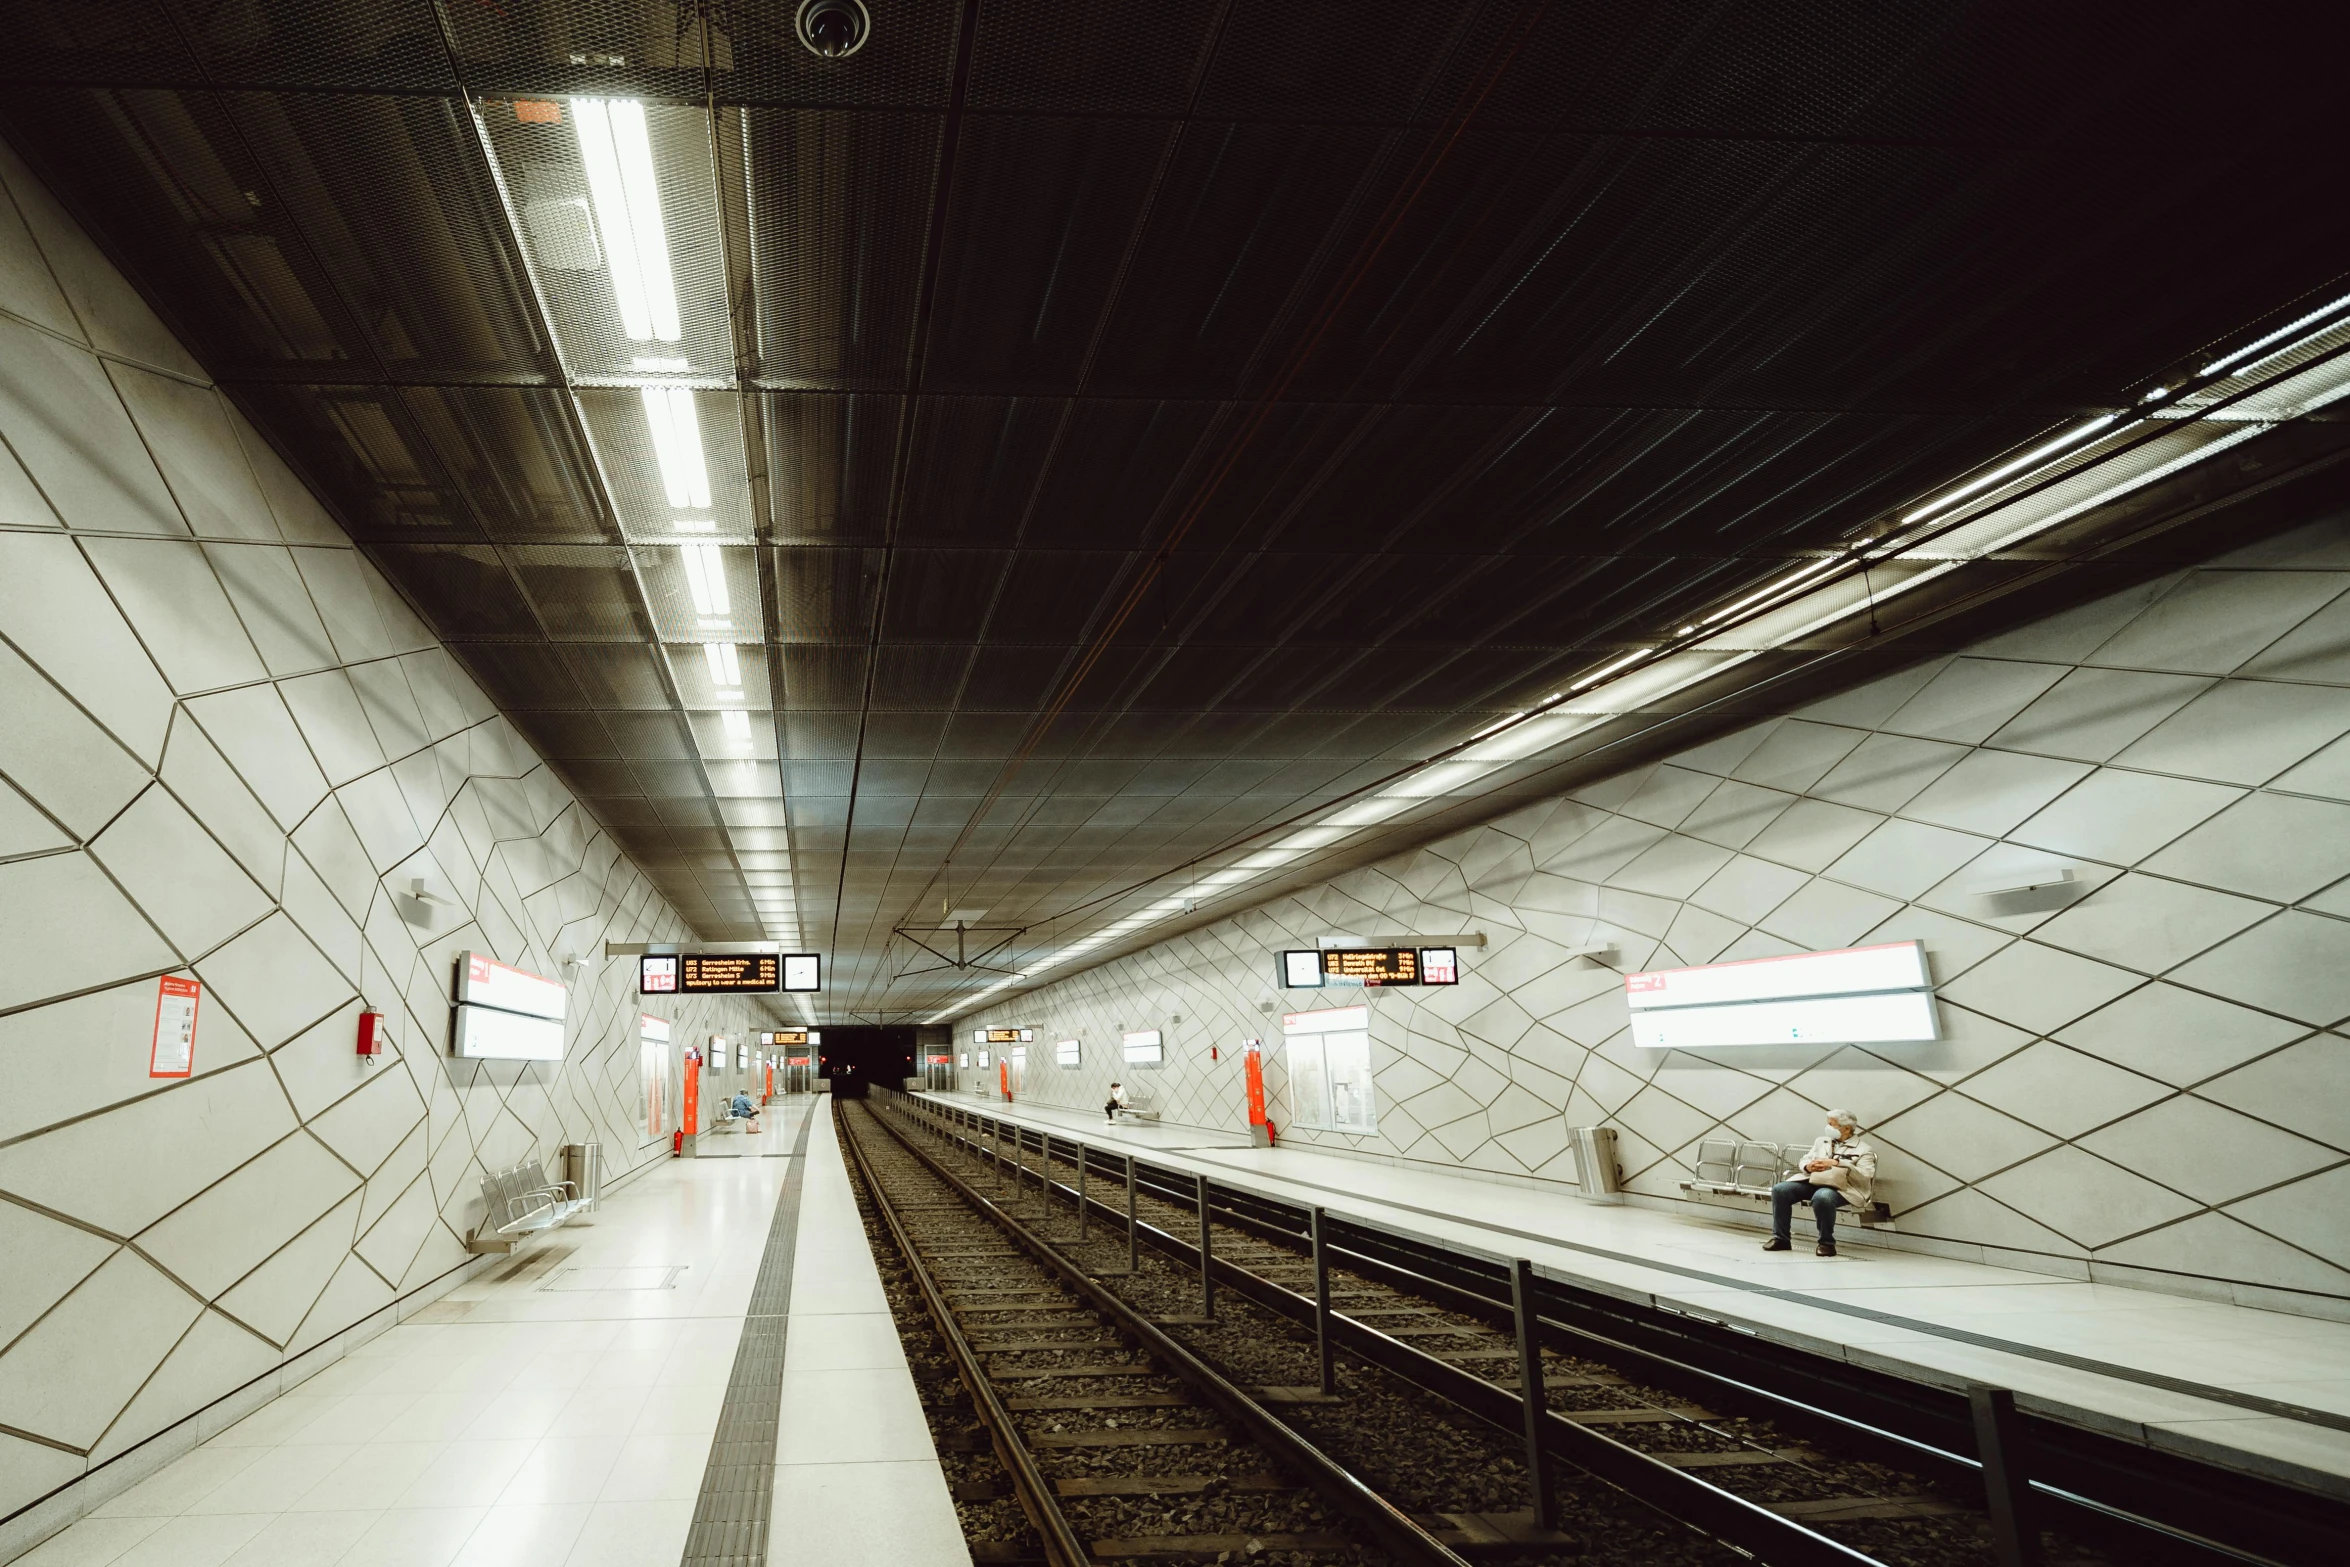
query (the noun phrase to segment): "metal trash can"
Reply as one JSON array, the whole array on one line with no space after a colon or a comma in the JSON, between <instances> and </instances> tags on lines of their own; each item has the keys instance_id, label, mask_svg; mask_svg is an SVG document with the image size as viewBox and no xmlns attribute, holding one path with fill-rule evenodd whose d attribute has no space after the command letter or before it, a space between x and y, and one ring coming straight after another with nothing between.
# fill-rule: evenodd
<instances>
[{"instance_id":1,"label":"metal trash can","mask_svg":"<svg viewBox=\"0 0 2350 1567\"><path fill-rule=\"evenodd\" d=\"M1618 1201L1620 1189L1615 1129L1603 1125L1569 1129L1576 1156L1579 1196L1598 1201Z\"/></svg>"},{"instance_id":2,"label":"metal trash can","mask_svg":"<svg viewBox=\"0 0 2350 1567\"><path fill-rule=\"evenodd\" d=\"M600 1142L566 1144L562 1149L563 1178L575 1185L581 1199L593 1209L600 1209L600 1193L603 1163Z\"/></svg>"}]
</instances>

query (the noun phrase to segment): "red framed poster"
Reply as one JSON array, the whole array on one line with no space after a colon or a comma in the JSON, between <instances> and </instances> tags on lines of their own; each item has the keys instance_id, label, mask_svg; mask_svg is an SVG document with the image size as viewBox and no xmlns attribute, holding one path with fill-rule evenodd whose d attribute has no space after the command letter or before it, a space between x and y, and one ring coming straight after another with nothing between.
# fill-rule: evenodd
<instances>
[{"instance_id":1,"label":"red framed poster","mask_svg":"<svg viewBox=\"0 0 2350 1567\"><path fill-rule=\"evenodd\" d=\"M159 979L156 1019L151 1048L149 1077L154 1078L186 1078L192 1075L193 1051L202 986L199 980L166 975Z\"/></svg>"}]
</instances>

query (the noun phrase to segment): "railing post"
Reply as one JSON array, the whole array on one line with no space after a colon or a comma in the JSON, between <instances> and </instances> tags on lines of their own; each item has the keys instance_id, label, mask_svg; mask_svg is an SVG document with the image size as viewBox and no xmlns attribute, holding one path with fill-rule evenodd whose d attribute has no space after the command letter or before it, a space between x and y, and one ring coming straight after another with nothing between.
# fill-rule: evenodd
<instances>
[{"instance_id":1,"label":"railing post","mask_svg":"<svg viewBox=\"0 0 2350 1567\"><path fill-rule=\"evenodd\" d=\"M2012 1390L1973 1385L1969 1395L1990 1521L1994 1560L2002 1567L2037 1567L2041 1560L2039 1533L2032 1519L2029 1479L2025 1470L2022 1430Z\"/></svg>"},{"instance_id":2,"label":"railing post","mask_svg":"<svg viewBox=\"0 0 2350 1567\"><path fill-rule=\"evenodd\" d=\"M1314 1206L1310 1215L1310 1233L1314 1276L1315 1322L1318 1368L1318 1391L1325 1396L1335 1396L1335 1374L1334 1351L1330 1331L1331 1299L1326 1238L1327 1213L1322 1206Z\"/></svg>"},{"instance_id":3,"label":"railing post","mask_svg":"<svg viewBox=\"0 0 2350 1567\"><path fill-rule=\"evenodd\" d=\"M1077 1171L1076 1188L1076 1198L1078 1213L1078 1238L1081 1242L1087 1239L1089 1219L1087 1189L1089 1150L1085 1142L1079 1141L1076 1146Z\"/></svg>"},{"instance_id":4,"label":"railing post","mask_svg":"<svg viewBox=\"0 0 2350 1567\"><path fill-rule=\"evenodd\" d=\"M1512 1264L1511 1293L1524 1408L1525 1459L1536 1525L1546 1531L1558 1528L1558 1512L1550 1460L1541 1438L1547 1410L1543 1371L1532 1290L1533 1278L1531 1260L1517 1259Z\"/></svg>"},{"instance_id":5,"label":"railing post","mask_svg":"<svg viewBox=\"0 0 2350 1567\"><path fill-rule=\"evenodd\" d=\"M1052 1168L1052 1139L1049 1130L1042 1133L1042 1143L1040 1193L1040 1226L1049 1227L1051 1212L1051 1195L1054 1182Z\"/></svg>"},{"instance_id":6,"label":"railing post","mask_svg":"<svg viewBox=\"0 0 2350 1567\"><path fill-rule=\"evenodd\" d=\"M1126 1173L1126 1209L1127 1269L1130 1274L1138 1270L1138 1249L1137 1184L1136 1161L1132 1152L1125 1155Z\"/></svg>"},{"instance_id":7,"label":"railing post","mask_svg":"<svg viewBox=\"0 0 2350 1567\"><path fill-rule=\"evenodd\" d=\"M1203 1173L1195 1176L1198 1223L1198 1242L1200 1261L1201 1315L1204 1320L1213 1317L1214 1295L1212 1265L1208 1178Z\"/></svg>"}]
</instances>

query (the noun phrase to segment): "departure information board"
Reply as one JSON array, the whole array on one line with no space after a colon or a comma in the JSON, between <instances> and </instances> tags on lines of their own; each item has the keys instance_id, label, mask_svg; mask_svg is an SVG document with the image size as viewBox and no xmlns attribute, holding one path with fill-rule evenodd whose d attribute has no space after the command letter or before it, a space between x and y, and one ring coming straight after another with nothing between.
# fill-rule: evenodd
<instances>
[{"instance_id":1,"label":"departure information board","mask_svg":"<svg viewBox=\"0 0 2350 1567\"><path fill-rule=\"evenodd\" d=\"M1413 948L1333 948L1322 951L1325 980L1374 987L1416 985L1421 983L1419 952Z\"/></svg>"},{"instance_id":2,"label":"departure information board","mask_svg":"<svg viewBox=\"0 0 2350 1567\"><path fill-rule=\"evenodd\" d=\"M776 953L684 953L673 955L648 955L640 958L640 992L648 994L717 994L776 993L781 987L781 963Z\"/></svg>"},{"instance_id":3,"label":"departure information board","mask_svg":"<svg viewBox=\"0 0 2350 1567\"><path fill-rule=\"evenodd\" d=\"M1376 987L1453 985L1459 983L1459 961L1457 948L1352 948L1294 949L1279 954L1281 982L1284 988L1318 988L1328 985Z\"/></svg>"}]
</instances>

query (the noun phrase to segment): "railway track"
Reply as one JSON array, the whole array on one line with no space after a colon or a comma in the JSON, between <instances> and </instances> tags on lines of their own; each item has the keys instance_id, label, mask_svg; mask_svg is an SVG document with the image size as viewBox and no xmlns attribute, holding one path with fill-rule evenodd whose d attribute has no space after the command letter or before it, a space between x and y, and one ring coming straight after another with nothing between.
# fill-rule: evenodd
<instances>
[{"instance_id":1,"label":"railway track","mask_svg":"<svg viewBox=\"0 0 2350 1567\"><path fill-rule=\"evenodd\" d=\"M2032 1456L2079 1490L2031 1483L1974 1457L1970 1431L1949 1431L1949 1410L1888 1412L1876 1386L1772 1388L1756 1376L1753 1340L1718 1353L1702 1322L1653 1329L1561 1297L1556 1286L1497 1265L1352 1231L1316 1246L1316 1216L1150 1168L1056 1139L965 1111L888 1101L890 1121L929 1157L962 1171L977 1200L1052 1234L1069 1267L1089 1268L1145 1313L1170 1319L1185 1343L1358 1472L1384 1480L1379 1448L1345 1412L1386 1377L1497 1433L1521 1434L1511 1471L1524 1517L1439 1507L1387 1485L1442 1544L1477 1555L1512 1548L1511 1530L1558 1523L1561 1506L1587 1524L1594 1490L1630 1498L1749 1560L1918 1567L2339 1560L2327 1540L2340 1517L2297 1496L2270 1497L2131 1449L2117 1455L2088 1444ZM2180 1504L2167 1522L2094 1497L2103 1466L2128 1466L2131 1501L2153 1486ZM2193 1520L2241 1513L2241 1507L2202 1506L2206 1494L2264 1507L2247 1524L2252 1543L2205 1538ZM1991 1399L1981 1415L2015 1432L2014 1415ZM1561 1473L1528 1481L1538 1463Z\"/></svg>"},{"instance_id":2,"label":"railway track","mask_svg":"<svg viewBox=\"0 0 2350 1567\"><path fill-rule=\"evenodd\" d=\"M864 1107L844 1104L839 1111L844 1144L870 1204L911 1272L922 1303L1035 1535L1034 1547L975 1551L975 1560L1042 1560L1054 1567L1084 1567L1102 1561L1245 1559L1281 1563L1466 1567L1466 1560L1342 1468L1155 1323L1076 1270L1024 1227L991 1209L949 1171L883 1132ZM1187 1522L1172 1532L1151 1524L1180 1514Z\"/></svg>"}]
</instances>

